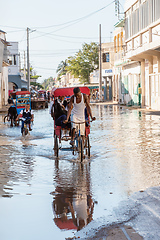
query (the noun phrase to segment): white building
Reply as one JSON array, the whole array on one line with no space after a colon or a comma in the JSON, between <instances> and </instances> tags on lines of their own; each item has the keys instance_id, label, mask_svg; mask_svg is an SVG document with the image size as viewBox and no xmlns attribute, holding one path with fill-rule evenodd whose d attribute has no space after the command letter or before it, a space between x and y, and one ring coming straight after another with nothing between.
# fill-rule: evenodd
<instances>
[{"instance_id":1,"label":"white building","mask_svg":"<svg viewBox=\"0 0 160 240\"><path fill-rule=\"evenodd\" d=\"M113 85L112 87L113 77L114 58L114 44L113 42L109 42L107 43L102 43L101 47L102 51L102 87L104 91L104 95L105 99L111 100L112 98L112 91ZM99 70L94 70L90 75L90 85L86 85L91 89L99 88Z\"/></svg>"},{"instance_id":2,"label":"white building","mask_svg":"<svg viewBox=\"0 0 160 240\"><path fill-rule=\"evenodd\" d=\"M83 84L79 81L79 78L76 78L72 75L70 74L72 73L66 72L66 74L65 74L61 76L60 75L60 80L58 81L56 81L56 87L72 87L76 86L85 85Z\"/></svg>"},{"instance_id":3,"label":"white building","mask_svg":"<svg viewBox=\"0 0 160 240\"><path fill-rule=\"evenodd\" d=\"M132 66L128 64L127 66L128 76L128 82L134 89L134 81L141 84L142 92L142 106L146 106L153 109L158 110L160 109L160 0L126 0L125 5L125 32L126 54L126 58L135 62Z\"/></svg>"},{"instance_id":4,"label":"white building","mask_svg":"<svg viewBox=\"0 0 160 240\"><path fill-rule=\"evenodd\" d=\"M140 96L138 93L139 86L140 82L140 63L136 61L132 61L131 59L127 59L126 54L125 36L124 25L124 20L120 20L115 26L114 37L114 43L115 57L114 68L113 95L113 99L121 104L134 105L140 105Z\"/></svg>"},{"instance_id":5,"label":"white building","mask_svg":"<svg viewBox=\"0 0 160 240\"><path fill-rule=\"evenodd\" d=\"M24 74L22 73L20 68L21 68L19 59L20 59L18 46L18 42L10 42L10 46L8 46L9 54L8 61L10 65L8 68L8 76L9 86L9 90L12 90L14 85L17 90L26 89L27 89L27 81L24 79L23 78Z\"/></svg>"}]
</instances>

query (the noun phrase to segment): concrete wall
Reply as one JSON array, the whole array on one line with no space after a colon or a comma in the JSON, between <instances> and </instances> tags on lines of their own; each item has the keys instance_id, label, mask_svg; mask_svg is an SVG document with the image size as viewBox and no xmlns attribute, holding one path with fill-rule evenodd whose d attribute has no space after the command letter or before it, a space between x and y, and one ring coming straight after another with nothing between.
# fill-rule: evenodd
<instances>
[{"instance_id":1,"label":"concrete wall","mask_svg":"<svg viewBox=\"0 0 160 240\"><path fill-rule=\"evenodd\" d=\"M2 108L2 73L0 71L0 108Z\"/></svg>"},{"instance_id":2,"label":"concrete wall","mask_svg":"<svg viewBox=\"0 0 160 240\"><path fill-rule=\"evenodd\" d=\"M3 92L3 99L2 103L3 105L7 105L8 101L8 67L3 67L2 78L2 82L3 88L2 86Z\"/></svg>"},{"instance_id":3,"label":"concrete wall","mask_svg":"<svg viewBox=\"0 0 160 240\"><path fill-rule=\"evenodd\" d=\"M2 72L3 56L4 46L4 45L0 40L0 72Z\"/></svg>"}]
</instances>

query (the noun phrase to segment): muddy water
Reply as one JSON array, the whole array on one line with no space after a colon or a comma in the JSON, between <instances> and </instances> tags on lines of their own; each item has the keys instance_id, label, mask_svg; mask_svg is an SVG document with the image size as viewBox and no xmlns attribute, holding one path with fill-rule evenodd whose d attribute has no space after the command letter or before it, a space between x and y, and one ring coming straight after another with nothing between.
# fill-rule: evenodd
<instances>
[{"instance_id":1,"label":"muddy water","mask_svg":"<svg viewBox=\"0 0 160 240\"><path fill-rule=\"evenodd\" d=\"M97 119L91 126L90 142L91 140L91 159L86 158L83 164L80 164L78 158L68 151L60 151L60 155L59 160L55 159L53 152L53 122L48 113L48 109L44 110L35 111L35 119L32 132L26 138L22 138L20 134L20 128L10 128L8 124L3 124L1 115L0 117L0 230L0 239L5 240L52 239L64 239L68 237L73 237L76 232L83 228L92 221L98 219L103 222L103 217L108 214L112 215L113 209L118 206L120 202L135 191L144 190L149 187L160 185L160 165L159 161L160 147L160 135L159 131L160 125L159 116L153 116L142 113L136 110L131 110L125 109L112 105L93 105L92 110ZM68 147L68 143L64 142L62 147Z\"/></svg>"}]
</instances>

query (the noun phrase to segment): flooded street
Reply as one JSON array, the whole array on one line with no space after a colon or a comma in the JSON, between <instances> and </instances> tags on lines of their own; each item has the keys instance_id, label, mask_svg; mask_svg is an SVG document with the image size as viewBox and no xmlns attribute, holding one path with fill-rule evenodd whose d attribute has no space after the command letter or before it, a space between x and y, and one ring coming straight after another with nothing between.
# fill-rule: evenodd
<instances>
[{"instance_id":1,"label":"flooded street","mask_svg":"<svg viewBox=\"0 0 160 240\"><path fill-rule=\"evenodd\" d=\"M9 128L9 124L3 124L3 116L0 114L0 206L0 239L5 240L27 240L31 239L48 240L54 239L61 240L74 236L74 234L92 222L97 221L103 226L105 216L112 216L115 207L119 206L120 202L124 200L135 192L147 190L147 188L160 185L160 116L146 114L137 110L132 110L115 105L92 105L92 111L97 120L91 123L91 132L90 136L91 148L91 159L86 158L83 164L80 164L79 160L68 151L60 151L60 155L58 161L55 157L53 151L53 121L48 112L49 109L34 111L35 118L32 132L25 138L21 137L20 127ZM69 142L62 142L63 146L68 146Z\"/></svg>"}]
</instances>

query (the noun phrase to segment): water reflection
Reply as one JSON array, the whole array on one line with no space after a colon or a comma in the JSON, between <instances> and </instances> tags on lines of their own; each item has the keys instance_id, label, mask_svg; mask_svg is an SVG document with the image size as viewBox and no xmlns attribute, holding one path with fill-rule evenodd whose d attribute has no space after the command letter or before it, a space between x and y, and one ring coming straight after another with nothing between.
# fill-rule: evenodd
<instances>
[{"instance_id":1,"label":"water reflection","mask_svg":"<svg viewBox=\"0 0 160 240\"><path fill-rule=\"evenodd\" d=\"M59 160L55 159L53 155L53 122L49 115L47 119L48 110L42 110L35 112L35 124L30 136L25 139L21 138L20 132L20 128L10 128L2 123L0 123L0 134L1 138L0 151L0 196L7 197L15 196L10 199L0 198L0 210L1 214L0 223L4 236L10 228L17 229L13 225L16 216L20 230L26 226L21 219L25 216L26 225L33 219L38 227L35 231L35 224L30 224L28 233L34 232L33 237L27 236L24 228L23 235L27 240L33 238L44 239L44 228L46 231L47 239L65 239L66 236L81 229L93 220L101 219L104 215L111 214L114 208L118 206L119 202L129 195L136 191L144 190L149 187L153 186L160 185L160 164L159 160L160 150L159 116L154 116L148 115L142 111L132 110L113 105L108 106L98 105L92 106L93 115L98 119L91 123L91 132L90 136L91 146L91 153L90 166L86 158L84 166L79 163L73 163L74 159L73 155L66 152L61 152ZM17 204L27 206L28 208L23 207L23 216L17 210ZM10 231L12 236L5 239L17 239L17 232ZM94 206L94 198L99 203ZM9 208L9 216L4 210ZM63 229L73 229L70 231L60 231ZM47 194L54 190L53 196ZM7 219L12 219L9 223ZM54 223L52 220L54 214Z\"/></svg>"},{"instance_id":2,"label":"water reflection","mask_svg":"<svg viewBox=\"0 0 160 240\"><path fill-rule=\"evenodd\" d=\"M13 185L17 185L19 183L24 182L28 182L32 177L33 172L34 164L32 157L30 157L22 152L17 151L14 146L9 146L1 145L0 148L0 153L1 151L0 158L0 162L1 166L0 173L0 196L5 197L12 197L14 193L12 192L13 188Z\"/></svg>"},{"instance_id":3,"label":"water reflection","mask_svg":"<svg viewBox=\"0 0 160 240\"><path fill-rule=\"evenodd\" d=\"M90 165L88 164L82 165L84 164L74 164L71 166L71 170L65 168L64 170L57 167L55 177L55 192L51 194L55 195L54 196L53 205L54 221L58 228L65 230L73 229L78 231L80 230L92 221L93 217L93 213L94 205L91 193L90 184Z\"/></svg>"}]
</instances>

